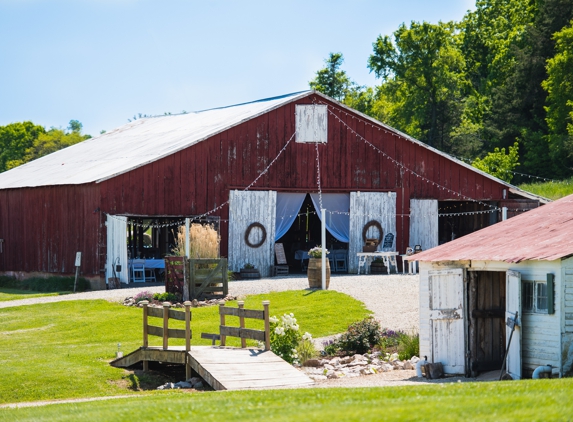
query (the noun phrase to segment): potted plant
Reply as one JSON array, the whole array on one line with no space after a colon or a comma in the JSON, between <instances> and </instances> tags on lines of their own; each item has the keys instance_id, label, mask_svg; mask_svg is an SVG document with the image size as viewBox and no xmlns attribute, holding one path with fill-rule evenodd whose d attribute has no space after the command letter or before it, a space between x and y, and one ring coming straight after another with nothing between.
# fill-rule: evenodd
<instances>
[{"instance_id":1,"label":"potted plant","mask_svg":"<svg viewBox=\"0 0 573 422\"><path fill-rule=\"evenodd\" d=\"M381 257L376 257L372 262L370 266L370 272L373 274L381 274L387 271L383 260Z\"/></svg>"},{"instance_id":2,"label":"potted plant","mask_svg":"<svg viewBox=\"0 0 573 422\"><path fill-rule=\"evenodd\" d=\"M322 246L316 246L308 251L309 261L307 273L309 282L309 288L322 288ZM325 281L326 289L328 289L330 280L330 266L328 258L325 260L326 266L326 279ZM328 255L329 251L325 249L325 254Z\"/></svg>"},{"instance_id":3,"label":"potted plant","mask_svg":"<svg viewBox=\"0 0 573 422\"><path fill-rule=\"evenodd\" d=\"M258 269L256 269L254 265L250 263L246 263L240 271L241 280L242 279L258 279L261 277Z\"/></svg>"}]
</instances>

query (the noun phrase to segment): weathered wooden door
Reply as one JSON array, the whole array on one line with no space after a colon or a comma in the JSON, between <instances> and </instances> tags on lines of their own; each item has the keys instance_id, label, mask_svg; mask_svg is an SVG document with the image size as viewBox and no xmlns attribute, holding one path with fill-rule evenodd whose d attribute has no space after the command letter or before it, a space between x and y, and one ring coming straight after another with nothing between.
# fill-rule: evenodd
<instances>
[{"instance_id":1,"label":"weathered wooden door","mask_svg":"<svg viewBox=\"0 0 573 422\"><path fill-rule=\"evenodd\" d=\"M438 239L439 235L438 228L438 201L425 199L410 199L410 219L409 242L409 246L421 245L422 249L425 250L438 246Z\"/></svg>"},{"instance_id":2,"label":"weathered wooden door","mask_svg":"<svg viewBox=\"0 0 573 422\"><path fill-rule=\"evenodd\" d=\"M362 251L364 244L362 236L363 229L366 224L373 220L379 222L383 230L384 234L391 233L396 234L396 192L350 192L350 223L349 254L348 269L349 273L358 273L358 260L357 253Z\"/></svg>"},{"instance_id":3,"label":"weathered wooden door","mask_svg":"<svg viewBox=\"0 0 573 422\"><path fill-rule=\"evenodd\" d=\"M521 379L522 375L521 342L522 332L521 291L521 273L516 271L508 270L506 276L506 310L505 314L506 318L506 351L508 349L506 367L506 371L514 379ZM515 318L517 314L517 323L512 334L512 322Z\"/></svg>"},{"instance_id":4,"label":"weathered wooden door","mask_svg":"<svg viewBox=\"0 0 573 422\"><path fill-rule=\"evenodd\" d=\"M228 260L230 270L237 272L247 263L254 265L259 271L262 277L270 275L270 268L274 263L274 253L276 210L276 191L238 191L230 191L229 214L229 240L228 249L229 253Z\"/></svg>"},{"instance_id":5,"label":"weathered wooden door","mask_svg":"<svg viewBox=\"0 0 573 422\"><path fill-rule=\"evenodd\" d=\"M465 374L465 340L463 302L463 269L452 269L450 270L430 271L428 279L429 283L429 294L431 362L436 363L441 361L445 373L452 374Z\"/></svg>"},{"instance_id":6,"label":"weathered wooden door","mask_svg":"<svg viewBox=\"0 0 573 422\"><path fill-rule=\"evenodd\" d=\"M129 273L127 257L127 217L123 216L116 216L108 215L106 220L107 230L107 248L106 271L106 282L108 282L110 278L115 276L113 270L116 265L121 265L121 272L116 272L116 276L120 278L120 282L125 283L129 283Z\"/></svg>"}]
</instances>

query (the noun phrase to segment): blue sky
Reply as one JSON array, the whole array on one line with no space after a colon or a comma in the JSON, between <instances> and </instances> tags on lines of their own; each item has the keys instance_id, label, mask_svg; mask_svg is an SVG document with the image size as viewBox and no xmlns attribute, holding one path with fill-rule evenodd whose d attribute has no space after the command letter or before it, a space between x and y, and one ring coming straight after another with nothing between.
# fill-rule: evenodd
<instances>
[{"instance_id":1,"label":"blue sky","mask_svg":"<svg viewBox=\"0 0 573 422\"><path fill-rule=\"evenodd\" d=\"M366 0L276 1L215 1L82 0L66 1L0 0L0 125L27 120L48 127L67 127L69 120L76 119L83 123L85 132L93 135L123 125L136 113L153 114L199 110L228 105L304 90L330 52L342 52L346 58L342 68L360 85L373 85L377 82L366 66L373 44L379 34L390 35L404 22L461 20L468 9L474 9L475 0L433 0L370 1Z\"/></svg>"}]
</instances>

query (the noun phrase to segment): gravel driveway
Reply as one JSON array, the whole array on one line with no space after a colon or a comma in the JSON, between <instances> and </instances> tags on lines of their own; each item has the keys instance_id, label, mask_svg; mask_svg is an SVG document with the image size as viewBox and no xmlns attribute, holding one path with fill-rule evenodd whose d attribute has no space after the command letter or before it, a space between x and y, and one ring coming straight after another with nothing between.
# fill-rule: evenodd
<instances>
[{"instance_id":1,"label":"gravel driveway","mask_svg":"<svg viewBox=\"0 0 573 422\"><path fill-rule=\"evenodd\" d=\"M336 275L332 274L329 289L347 294L363 302L369 310L373 311L375 318L381 322L382 327L397 330L418 331L418 309L419 305L418 276L402 275ZM148 290L154 292L164 292L164 286L125 288L114 290L93 291L59 296L52 296L0 302L0 308L43 303L50 303L59 301L104 299L112 301L122 301L127 297L131 297L143 290ZM300 290L308 288L308 281L305 275L291 275L283 277L265 278L259 280L237 281L229 283L229 295L238 296L289 290Z\"/></svg>"}]
</instances>

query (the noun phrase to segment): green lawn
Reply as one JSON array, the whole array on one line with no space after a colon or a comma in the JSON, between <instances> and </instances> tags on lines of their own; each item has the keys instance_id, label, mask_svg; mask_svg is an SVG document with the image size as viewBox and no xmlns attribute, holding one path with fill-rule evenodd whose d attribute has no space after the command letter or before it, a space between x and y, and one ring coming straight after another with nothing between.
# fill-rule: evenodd
<instances>
[{"instance_id":1,"label":"green lawn","mask_svg":"<svg viewBox=\"0 0 573 422\"><path fill-rule=\"evenodd\" d=\"M62 294L67 294L71 292L42 293L34 291L15 289L0 287L0 302L7 301L23 299L39 297L48 296L56 296Z\"/></svg>"},{"instance_id":2,"label":"green lawn","mask_svg":"<svg viewBox=\"0 0 573 422\"><path fill-rule=\"evenodd\" d=\"M137 397L85 403L61 404L29 408L0 410L0 420L11 421L130 421L136 419L148 421L192 420L209 421L362 421L409 420L440 421L554 421L571 420L573 413L573 403L570 399L573 383L572 379L537 380L479 383L455 383L424 386L350 389L342 388L191 393L171 392Z\"/></svg>"},{"instance_id":3,"label":"green lawn","mask_svg":"<svg viewBox=\"0 0 573 422\"><path fill-rule=\"evenodd\" d=\"M135 394L129 387L146 381L121 369L110 367L108 362L113 358L119 342L123 352L128 353L142 345L142 312L140 308L131 308L101 300L93 301L71 301L0 309L0 366L2 370L2 381L0 385L0 403L117 395L122 394ZM246 308L262 309L261 300L271 300L271 316L293 312L298 320L301 330L310 332L317 337L343 332L350 323L362 319L370 314L361 302L334 291L289 291L247 297ZM218 333L219 318L217 306L193 309L192 320L193 339L191 344L210 344L208 340L200 340L201 332ZM153 337L151 345L161 345L161 339ZM239 345L238 340L230 339L229 345ZM171 344L184 344L182 339ZM227 317L230 324L236 318Z\"/></svg>"}]
</instances>

